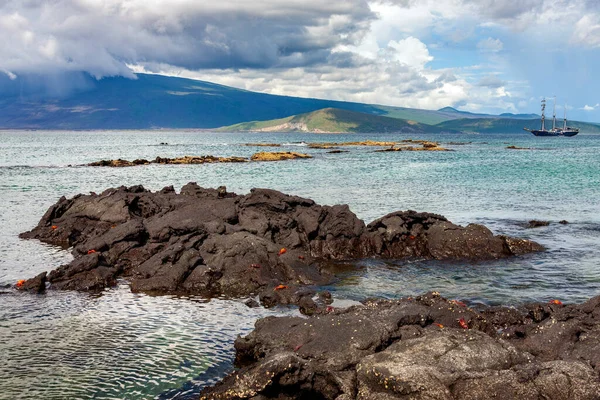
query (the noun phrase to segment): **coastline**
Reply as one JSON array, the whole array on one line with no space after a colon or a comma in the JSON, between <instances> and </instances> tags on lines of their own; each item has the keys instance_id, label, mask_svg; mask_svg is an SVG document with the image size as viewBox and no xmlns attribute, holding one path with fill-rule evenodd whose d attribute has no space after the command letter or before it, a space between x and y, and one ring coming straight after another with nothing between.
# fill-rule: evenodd
<instances>
[{"instance_id":1,"label":"coastline","mask_svg":"<svg viewBox=\"0 0 600 400\"><path fill-rule=\"evenodd\" d=\"M40 141L40 153L33 148L30 155L11 156L14 162L3 169L5 180L2 220L8 253L4 283L9 283L38 274L34 268L50 269L71 261L57 257L66 252L15 238L18 232L34 227L42 213L62 195L72 196L115 186L144 182L144 186L159 191L165 181L180 187L193 178L212 188L227 182L235 192L248 193L251 187L275 187L280 191L317 199L320 204L348 203L359 218L370 221L396 209L434 210L464 225L470 221L484 224L497 233L530 238L546 245L551 251L514 259L481 263L367 260L358 261L351 272L342 272L342 282L321 289L330 291L335 299L361 300L371 296L396 298L419 294L432 289L477 308L478 304L519 304L556 298L566 303L579 303L594 292L594 244L597 221L590 213L597 206L584 200L593 197L594 186L585 186L584 196L575 190L569 193L570 204L561 201L564 188L579 187L589 170L576 167L577 174L570 173L571 165L581 165L595 147L591 136L584 145L556 141L543 144L554 149L549 153L509 154L504 141L532 148L533 140L517 135L468 137L475 142L452 153L392 153L376 157L366 150L357 149L338 158L326 157L324 149L310 162L280 164L183 166L171 167L145 167L129 170L60 167L64 164L105 158L155 156L154 152L172 151L163 155L173 157L182 154L250 155L229 134L206 143L217 151L205 146L202 135L184 134L167 139L174 148L152 147L164 137L132 134L121 139L137 144L129 150L113 134L89 133L63 148L54 147L52 141L80 137L76 134L26 135ZM165 392L152 382L168 385L167 373L187 373L168 393L198 393L200 387L230 371L233 340L238 333L247 334L254 316L265 316L262 308L249 309L239 300L212 300L203 312L184 305L190 300L132 294L127 287L89 295L49 292L42 304L39 297L20 293L2 295L10 327L17 318L28 322L17 325L23 339L20 354L10 349L9 369L19 363L28 373L20 378L31 394L36 392L34 376L49 376L62 383L60 376L78 376L78 370L94 371L107 382L88 379L86 386L47 388L48 398L61 398L55 390L73 394L76 389L89 394L98 386L118 397L109 380L123 385L131 397L146 398ZM158 336L164 328L169 336L144 351L131 350L121 338L146 337L149 328ZM543 160L550 154L557 164L568 153L568 163L561 163L561 180L541 174L547 167ZM206 359L219 365L219 375L205 374L199 365L188 371L185 366ZM45 371L45 360L67 357L62 375L57 371ZM102 348L82 341L99 330L109 339ZM28 309L44 306L36 315L47 315L54 321L51 335L45 318L29 321ZM144 374L132 374L128 368L150 362L160 365L160 370L144 370ZM41 336L62 340L78 352L69 354ZM531 218L555 222L536 229L525 228ZM163 365L160 360L176 356L186 360L180 370L178 365ZM289 135L263 136L259 140L290 143ZM82 304L72 316L62 314L75 298ZM134 381L155 389L144 396L138 395ZM542 202L546 188L552 188L552 205ZM17 166L42 163L53 167L51 177L46 168ZM496 156L493 172L481 161ZM522 192L516 197L511 189L502 185L507 180ZM287 313L286 306L268 309L273 313ZM203 322L215 332L198 329ZM563 226L556 222L566 218L571 224ZM381 136L366 136L374 140L390 140ZM78 353L93 357L87 363ZM4 154L11 154L12 147L3 147ZM173 307L181 308L185 313L173 313ZM79 157L82 149L90 153L84 158ZM77 328L67 340L70 326ZM223 314L231 306L233 315ZM85 325L87 317L96 322ZM33 357L35 348L42 357ZM43 343L44 350L34 343ZM529 168L519 169L521 163Z\"/></svg>"}]
</instances>

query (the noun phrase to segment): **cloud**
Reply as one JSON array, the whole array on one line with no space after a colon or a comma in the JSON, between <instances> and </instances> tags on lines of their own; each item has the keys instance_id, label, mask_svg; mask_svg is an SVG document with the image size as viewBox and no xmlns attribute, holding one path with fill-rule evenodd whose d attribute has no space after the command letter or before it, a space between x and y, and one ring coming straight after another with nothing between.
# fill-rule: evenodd
<instances>
[{"instance_id":1,"label":"cloud","mask_svg":"<svg viewBox=\"0 0 600 400\"><path fill-rule=\"evenodd\" d=\"M584 15L576 24L571 39L573 43L579 44L591 47L600 47L600 17L597 13L593 15Z\"/></svg>"},{"instance_id":2,"label":"cloud","mask_svg":"<svg viewBox=\"0 0 600 400\"><path fill-rule=\"evenodd\" d=\"M411 36L407 38L398 41L392 40L388 43L386 50L393 60L397 61L402 64L421 69L434 58L430 55L426 45L418 39Z\"/></svg>"},{"instance_id":3,"label":"cloud","mask_svg":"<svg viewBox=\"0 0 600 400\"><path fill-rule=\"evenodd\" d=\"M486 75L481 78L477 83L476 85L478 86L492 88L497 89L505 86L506 82L500 79L497 75L491 74L490 75Z\"/></svg>"},{"instance_id":4,"label":"cloud","mask_svg":"<svg viewBox=\"0 0 600 400\"><path fill-rule=\"evenodd\" d=\"M580 108L581 110L588 111L593 111L599 107L600 107L600 104L597 103L596 105L592 106L590 106L586 104L584 107Z\"/></svg>"},{"instance_id":5,"label":"cloud","mask_svg":"<svg viewBox=\"0 0 600 400\"><path fill-rule=\"evenodd\" d=\"M0 68L15 74L51 70L86 71L97 77L116 75L132 76L127 64L164 63L189 69L218 68L260 68L305 66L327 62L333 48L342 44L355 44L361 40L375 16L363 0L348 0L341 2L327 2L308 0L242 2L234 0L204 1L181 0L165 1L125 0L85 1L73 0L31 1L9 0L0 3L0 40L5 43L0 48Z\"/></svg>"},{"instance_id":6,"label":"cloud","mask_svg":"<svg viewBox=\"0 0 600 400\"><path fill-rule=\"evenodd\" d=\"M83 90L91 84L80 72L86 72L97 78L118 75L135 78L134 70L199 78L246 89L280 94L428 108L462 105L472 111L493 109L512 110L530 96L528 78L519 74L509 57L536 48L546 51L551 40L553 50L574 45L594 50L599 46L600 2L593 0L522 0L513 3L493 0L345 0L327 2L320 0L152 0L0 0L0 77L7 81L0 86L0 93L15 80L28 79L31 90L42 88L44 93L56 92L65 95L64 86L77 77L76 90Z\"/></svg>"},{"instance_id":7,"label":"cloud","mask_svg":"<svg viewBox=\"0 0 600 400\"><path fill-rule=\"evenodd\" d=\"M524 0L505 2L507 1L487 0L466 0L465 4L471 4L479 14L492 20L509 21L514 20L530 13L537 12L544 7L544 1L536 0Z\"/></svg>"},{"instance_id":8,"label":"cloud","mask_svg":"<svg viewBox=\"0 0 600 400\"><path fill-rule=\"evenodd\" d=\"M480 40L477 45L478 49L484 52L498 52L502 50L503 48L503 42L499 39L494 39L490 37L488 37L488 38Z\"/></svg>"}]
</instances>

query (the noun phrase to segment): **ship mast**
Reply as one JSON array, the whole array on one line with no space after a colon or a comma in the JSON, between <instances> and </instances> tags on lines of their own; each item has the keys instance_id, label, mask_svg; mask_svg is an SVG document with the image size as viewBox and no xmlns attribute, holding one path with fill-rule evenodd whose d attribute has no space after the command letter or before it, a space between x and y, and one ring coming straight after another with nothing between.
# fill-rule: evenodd
<instances>
[{"instance_id":1,"label":"ship mast","mask_svg":"<svg viewBox=\"0 0 600 400\"><path fill-rule=\"evenodd\" d=\"M541 130L544 131L545 129L545 113L546 101L544 97L543 100L541 102Z\"/></svg>"},{"instance_id":2,"label":"ship mast","mask_svg":"<svg viewBox=\"0 0 600 400\"><path fill-rule=\"evenodd\" d=\"M556 96L554 96L553 113L553 121L552 130L554 131L556 128Z\"/></svg>"},{"instance_id":3,"label":"ship mast","mask_svg":"<svg viewBox=\"0 0 600 400\"><path fill-rule=\"evenodd\" d=\"M565 102L564 109L564 114L563 127L563 131L567 129L567 125L566 110L566 104Z\"/></svg>"}]
</instances>

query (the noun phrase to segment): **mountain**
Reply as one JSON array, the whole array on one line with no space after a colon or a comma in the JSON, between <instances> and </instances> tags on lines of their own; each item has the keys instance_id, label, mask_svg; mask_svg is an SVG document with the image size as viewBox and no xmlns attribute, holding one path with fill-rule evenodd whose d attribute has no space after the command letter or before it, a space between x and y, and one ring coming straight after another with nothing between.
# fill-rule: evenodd
<instances>
[{"instance_id":1,"label":"mountain","mask_svg":"<svg viewBox=\"0 0 600 400\"><path fill-rule=\"evenodd\" d=\"M253 121L220 128L217 131L236 132L250 131L255 132L299 132L322 133L373 133L394 132L413 133L440 132L441 128L408 120L333 108L326 108L320 110L279 119L264 121Z\"/></svg>"},{"instance_id":2,"label":"mountain","mask_svg":"<svg viewBox=\"0 0 600 400\"><path fill-rule=\"evenodd\" d=\"M50 80L40 77L22 77L12 80L0 72L0 128L79 129L214 128L254 120L269 120L310 112L329 107L385 116L397 116L423 123L439 123L447 119L435 111L422 110L317 99L272 95L248 91L202 81L157 75L137 74L137 79L114 77L97 80L89 75L74 74L65 78Z\"/></svg>"},{"instance_id":3,"label":"mountain","mask_svg":"<svg viewBox=\"0 0 600 400\"><path fill-rule=\"evenodd\" d=\"M444 120L450 120L466 118L476 119L479 118L500 118L523 119L531 119L540 118L540 116L536 114L523 114L503 113L499 115L488 114L474 113L465 111L461 111L456 109L452 107L445 107L438 110L437 111L445 117Z\"/></svg>"},{"instance_id":4,"label":"mountain","mask_svg":"<svg viewBox=\"0 0 600 400\"><path fill-rule=\"evenodd\" d=\"M446 121L435 126L443 129L454 130L466 132L491 133L506 133L521 132L526 127L530 129L540 129L540 121L538 118L534 119L523 119L501 118L465 118ZM587 123L576 121L568 121L568 126L580 129L582 133L600 133L600 124ZM552 121L546 120L547 127L551 127ZM562 121L559 121L559 126L562 126Z\"/></svg>"},{"instance_id":5,"label":"mountain","mask_svg":"<svg viewBox=\"0 0 600 400\"><path fill-rule=\"evenodd\" d=\"M352 123L370 130L374 125L384 130L395 130L403 127L427 131L454 130L485 132L520 132L524 126L537 126L532 120L539 118L534 114L502 114L501 116L466 112L447 107L437 110L427 110L265 94L248 91L198 80L147 74L137 74L134 79L119 77L98 79L83 73L72 73L54 76L23 75L11 80L6 74L0 73L0 128L19 129L27 128L42 129L130 129L183 128L210 129L252 121L268 121L296 116L327 108L332 108L403 120L402 126L368 120L362 124L354 119ZM597 132L597 125L572 121L569 125L582 127L584 132ZM427 127L415 124L435 125L436 128Z\"/></svg>"}]
</instances>

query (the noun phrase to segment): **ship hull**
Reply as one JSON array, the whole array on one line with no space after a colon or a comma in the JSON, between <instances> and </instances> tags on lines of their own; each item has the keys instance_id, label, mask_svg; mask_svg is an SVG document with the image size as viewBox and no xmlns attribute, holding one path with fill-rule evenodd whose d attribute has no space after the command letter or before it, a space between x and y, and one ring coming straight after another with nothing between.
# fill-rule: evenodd
<instances>
[{"instance_id":1,"label":"ship hull","mask_svg":"<svg viewBox=\"0 0 600 400\"><path fill-rule=\"evenodd\" d=\"M571 137L576 135L580 132L578 131L563 131L563 133L562 133L564 136Z\"/></svg>"},{"instance_id":2,"label":"ship hull","mask_svg":"<svg viewBox=\"0 0 600 400\"><path fill-rule=\"evenodd\" d=\"M571 137L576 135L580 132L577 130L569 130L565 131L559 130L554 131L542 130L530 130L525 128L525 130L526 130L532 133L533 135L543 137L558 136L562 136Z\"/></svg>"},{"instance_id":3,"label":"ship hull","mask_svg":"<svg viewBox=\"0 0 600 400\"><path fill-rule=\"evenodd\" d=\"M536 136L561 136L561 134L560 132L556 132L544 130L531 130L531 133Z\"/></svg>"}]
</instances>

